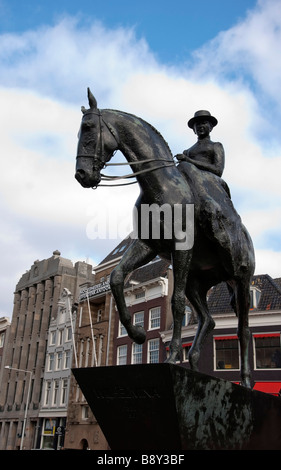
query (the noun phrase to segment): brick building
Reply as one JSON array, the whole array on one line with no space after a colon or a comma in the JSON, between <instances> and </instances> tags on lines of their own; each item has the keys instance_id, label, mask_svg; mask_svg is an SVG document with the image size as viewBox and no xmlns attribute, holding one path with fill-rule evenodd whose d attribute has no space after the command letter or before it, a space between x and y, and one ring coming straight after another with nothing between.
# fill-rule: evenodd
<instances>
[{"instance_id":1,"label":"brick building","mask_svg":"<svg viewBox=\"0 0 281 470\"><path fill-rule=\"evenodd\" d=\"M6 450L39 448L39 440L41 435L39 413L42 395L48 333L50 322L57 317L58 304L63 288L67 288L72 293L74 301L78 299L79 287L82 282L93 279L92 266L82 262L77 262L74 266L71 261L62 257L59 251L54 251L52 257L41 261L37 260L21 278L15 288L13 313L11 323L9 339L5 346L5 363L10 369L2 368L3 372L0 394L0 450Z\"/></svg>"}]
</instances>

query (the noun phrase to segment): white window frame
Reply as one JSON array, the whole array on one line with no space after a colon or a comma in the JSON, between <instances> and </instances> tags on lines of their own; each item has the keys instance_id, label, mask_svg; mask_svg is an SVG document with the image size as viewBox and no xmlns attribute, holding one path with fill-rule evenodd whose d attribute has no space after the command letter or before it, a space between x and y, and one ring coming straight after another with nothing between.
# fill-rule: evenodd
<instances>
[{"instance_id":1,"label":"white window frame","mask_svg":"<svg viewBox=\"0 0 281 470\"><path fill-rule=\"evenodd\" d=\"M58 379L55 379L53 383L53 397L52 404L53 406L57 406L58 402L59 392L59 386L60 384Z\"/></svg>"},{"instance_id":2,"label":"white window frame","mask_svg":"<svg viewBox=\"0 0 281 470\"><path fill-rule=\"evenodd\" d=\"M128 350L127 345L120 345L117 349L117 365L126 365L127 363L127 352Z\"/></svg>"},{"instance_id":3,"label":"white window frame","mask_svg":"<svg viewBox=\"0 0 281 470\"><path fill-rule=\"evenodd\" d=\"M159 306L155 307L154 307L149 310L149 330L159 329L160 328L161 320L161 307ZM155 326L153 326L153 322L156 322L157 320L157 325ZM155 314L155 318L151 318L154 316Z\"/></svg>"},{"instance_id":4,"label":"white window frame","mask_svg":"<svg viewBox=\"0 0 281 470\"><path fill-rule=\"evenodd\" d=\"M49 404L51 392L51 385L52 385L51 381L47 380L49 381L46 381L45 386L45 394L44 405L47 406Z\"/></svg>"},{"instance_id":5,"label":"white window frame","mask_svg":"<svg viewBox=\"0 0 281 470\"><path fill-rule=\"evenodd\" d=\"M143 327L144 327L144 311L138 311L140 312L135 312L133 316L133 324L135 325L139 325ZM139 319L137 322L136 317L137 315L141 315L142 316L142 320L140 321Z\"/></svg>"},{"instance_id":6,"label":"white window frame","mask_svg":"<svg viewBox=\"0 0 281 470\"><path fill-rule=\"evenodd\" d=\"M119 337L127 336L127 331L126 329L119 320L118 334L118 338Z\"/></svg>"},{"instance_id":7,"label":"white window frame","mask_svg":"<svg viewBox=\"0 0 281 470\"><path fill-rule=\"evenodd\" d=\"M143 349L142 344L133 343L132 348L132 358L131 363L134 364L140 364L142 363L143 353Z\"/></svg>"},{"instance_id":8,"label":"white window frame","mask_svg":"<svg viewBox=\"0 0 281 470\"><path fill-rule=\"evenodd\" d=\"M58 351L57 353L56 362L56 370L60 370L62 369L62 365L63 355L62 351Z\"/></svg>"},{"instance_id":9,"label":"white window frame","mask_svg":"<svg viewBox=\"0 0 281 470\"><path fill-rule=\"evenodd\" d=\"M53 371L54 367L55 360L55 356L54 353L49 353L48 360L48 372L51 371Z\"/></svg>"},{"instance_id":10,"label":"white window frame","mask_svg":"<svg viewBox=\"0 0 281 470\"><path fill-rule=\"evenodd\" d=\"M160 342L158 338L153 338L155 339L148 340L147 359L147 363L159 363L160 344ZM151 360L152 358L153 352L154 354L157 350L158 354L157 361L155 360ZM157 348L155 347L157 344Z\"/></svg>"}]
</instances>

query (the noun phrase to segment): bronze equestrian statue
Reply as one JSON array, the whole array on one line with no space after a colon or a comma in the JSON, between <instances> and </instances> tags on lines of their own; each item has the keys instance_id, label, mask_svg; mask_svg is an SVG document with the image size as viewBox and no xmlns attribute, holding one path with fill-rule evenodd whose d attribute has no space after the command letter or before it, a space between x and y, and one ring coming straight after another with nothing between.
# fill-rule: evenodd
<instances>
[{"instance_id":1,"label":"bronze equestrian statue","mask_svg":"<svg viewBox=\"0 0 281 470\"><path fill-rule=\"evenodd\" d=\"M88 88L89 109L82 108L83 115L78 142L75 178L85 188L98 187L102 178L109 181L100 171L107 165L116 150L121 150L133 172L125 177L135 177L140 187L140 194L135 205L138 235L133 241L111 274L110 283L121 321L133 341L142 344L146 336L143 328L133 324L125 302L123 290L126 276L134 270L154 259L156 255L171 261L173 267L174 287L172 298L172 309L174 322L172 338L167 362L174 363L182 351L181 338L182 321L187 297L198 314L198 328L189 355L191 370L198 370L198 363L201 347L208 333L214 328L215 324L208 310L207 292L213 286L225 280L230 293L232 305L238 318L238 335L241 353L241 384L250 388L250 373L248 355L249 336L248 317L250 297L250 284L255 264L252 241L233 205L227 185L221 178L224 164L224 153L221 144L213 144L207 137L216 119L204 111L204 127L196 115L191 124L198 136L198 140L205 139L205 149L200 152L195 146L177 157L180 163L176 164L167 143L155 128L140 118L122 111L98 108L96 99ZM144 224L148 226L148 220L143 220L143 207L171 208L172 236L165 236L165 219L161 210L155 213L161 228L159 237L152 236L153 220L149 219L150 234L143 236ZM194 212L184 209L192 207ZM113 181L119 177L112 177ZM181 223L179 228L178 217Z\"/></svg>"}]
</instances>

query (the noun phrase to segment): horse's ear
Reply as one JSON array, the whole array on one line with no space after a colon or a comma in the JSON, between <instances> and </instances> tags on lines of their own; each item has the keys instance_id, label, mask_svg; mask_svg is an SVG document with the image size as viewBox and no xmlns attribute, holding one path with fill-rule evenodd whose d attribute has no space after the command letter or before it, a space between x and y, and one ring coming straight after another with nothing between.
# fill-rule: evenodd
<instances>
[{"instance_id":1,"label":"horse's ear","mask_svg":"<svg viewBox=\"0 0 281 470\"><path fill-rule=\"evenodd\" d=\"M95 98L90 89L89 87L88 90L88 96L89 104L91 109L97 109L97 102Z\"/></svg>"}]
</instances>

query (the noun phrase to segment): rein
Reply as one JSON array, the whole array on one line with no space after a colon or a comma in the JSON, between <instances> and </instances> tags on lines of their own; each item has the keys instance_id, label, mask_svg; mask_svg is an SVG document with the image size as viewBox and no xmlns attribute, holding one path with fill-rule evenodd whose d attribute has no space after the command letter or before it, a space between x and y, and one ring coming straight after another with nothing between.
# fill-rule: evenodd
<instances>
[{"instance_id":1,"label":"rein","mask_svg":"<svg viewBox=\"0 0 281 470\"><path fill-rule=\"evenodd\" d=\"M103 175L105 174L100 173L102 181L114 181L124 179L128 179L133 178L138 175L143 174L154 171L158 169L164 168L175 165L174 161L166 159L162 159L155 161L155 159L148 159L141 161L136 162L114 163L104 163L104 143L103 138L101 120L103 122L114 138L118 146L119 144L117 138L113 129L104 119L102 115L100 110L96 110L99 112L90 111L85 114L94 114L99 116L100 136L100 142L97 142L96 146L96 150L94 154L87 154L83 155L79 154L75 158L93 158L93 160L103 164L101 168L111 166L133 165L137 165L145 163L155 162L165 162L163 165L137 171L130 174L119 176ZM138 182L134 181L132 182L123 183L117 184L99 184L98 186L110 187L113 186L123 186L135 184ZM97 157L98 153L97 150L100 143L101 156L102 156L101 162ZM92 188L93 189L97 189L97 186Z\"/></svg>"}]
</instances>

